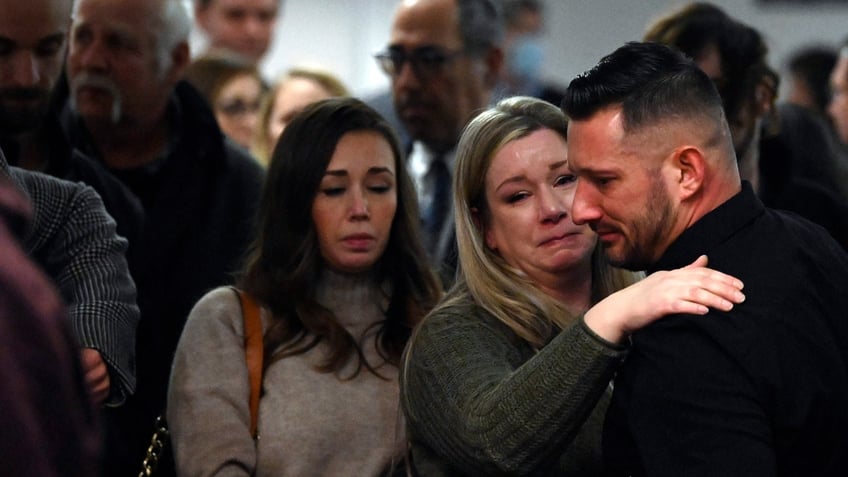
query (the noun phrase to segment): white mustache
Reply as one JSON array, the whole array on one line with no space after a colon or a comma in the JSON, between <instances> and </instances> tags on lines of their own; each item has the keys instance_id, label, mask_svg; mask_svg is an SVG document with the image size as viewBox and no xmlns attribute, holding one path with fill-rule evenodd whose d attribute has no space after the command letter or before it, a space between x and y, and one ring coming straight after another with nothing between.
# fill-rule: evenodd
<instances>
[{"instance_id":1,"label":"white mustache","mask_svg":"<svg viewBox=\"0 0 848 477\"><path fill-rule=\"evenodd\" d=\"M77 91L81 88L86 87L95 88L107 91L113 98L111 113L110 118L113 123L117 123L120 120L122 112L122 97L121 92L116 83L109 78L101 75L85 72L81 72L74 77L71 81L71 89L72 93L71 98L73 109L77 110L76 99Z\"/></svg>"}]
</instances>

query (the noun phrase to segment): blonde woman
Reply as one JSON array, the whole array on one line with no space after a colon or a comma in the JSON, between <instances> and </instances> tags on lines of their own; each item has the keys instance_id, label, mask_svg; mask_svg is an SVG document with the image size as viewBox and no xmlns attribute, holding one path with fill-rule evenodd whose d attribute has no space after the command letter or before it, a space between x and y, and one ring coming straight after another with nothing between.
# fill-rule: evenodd
<instances>
[{"instance_id":1,"label":"blonde woman","mask_svg":"<svg viewBox=\"0 0 848 477\"><path fill-rule=\"evenodd\" d=\"M670 312L705 314L708 306L726 310L743 299L739 280L707 268L705 256L687 267L638 281L642 276L610 267L599 251L597 236L586 226L575 226L570 217L575 181L566 161L566 119L558 108L537 99L517 97L504 100L469 123L459 143L454 187L456 224L460 267L457 282L442 303L427 316L410 341L401 378L401 401L407 420L413 466L420 475L599 475L603 472L600 454L600 439L610 380L626 352L629 333Z\"/></svg>"},{"instance_id":2,"label":"blonde woman","mask_svg":"<svg viewBox=\"0 0 848 477\"><path fill-rule=\"evenodd\" d=\"M349 91L342 82L331 73L315 69L303 68L295 68L288 71L272 88L261 107L259 115L259 125L256 130L251 151L262 164L267 166L275 145L282 132L295 115L302 111L306 106L317 101L333 97L349 97Z\"/></svg>"}]
</instances>

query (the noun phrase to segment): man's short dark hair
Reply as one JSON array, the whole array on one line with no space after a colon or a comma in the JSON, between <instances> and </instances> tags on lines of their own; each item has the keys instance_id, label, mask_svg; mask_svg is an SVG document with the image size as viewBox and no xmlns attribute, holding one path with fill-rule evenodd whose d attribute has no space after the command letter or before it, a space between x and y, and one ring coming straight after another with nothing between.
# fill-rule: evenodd
<instances>
[{"instance_id":1,"label":"man's short dark hair","mask_svg":"<svg viewBox=\"0 0 848 477\"><path fill-rule=\"evenodd\" d=\"M644 126L649 126L671 118L690 118L696 116L708 117L717 122L724 121L721 99L712 81L694 62L679 52L666 46L655 43L630 42L603 58L594 68L571 81L561 106L569 118L576 120L587 119L608 106L621 105L623 115L623 127L626 132L633 132Z\"/></svg>"},{"instance_id":2,"label":"man's short dark hair","mask_svg":"<svg viewBox=\"0 0 848 477\"><path fill-rule=\"evenodd\" d=\"M502 9L504 22L507 27L514 27L520 19L522 14L527 12L541 15L543 12L543 4L538 0L505 0L502 5Z\"/></svg>"},{"instance_id":3,"label":"man's short dark hair","mask_svg":"<svg viewBox=\"0 0 848 477\"><path fill-rule=\"evenodd\" d=\"M819 46L812 46L798 50L791 56L788 65L788 69L793 76L806 84L816 107L820 111L826 111L831 98L830 83L829 84L830 75L837 62L839 54L837 50L827 46L821 45Z\"/></svg>"},{"instance_id":4,"label":"man's short dark hair","mask_svg":"<svg viewBox=\"0 0 848 477\"><path fill-rule=\"evenodd\" d=\"M457 0L459 28L465 50L472 55L484 55L488 50L501 44L504 33L504 26L499 5L490 0Z\"/></svg>"}]
</instances>

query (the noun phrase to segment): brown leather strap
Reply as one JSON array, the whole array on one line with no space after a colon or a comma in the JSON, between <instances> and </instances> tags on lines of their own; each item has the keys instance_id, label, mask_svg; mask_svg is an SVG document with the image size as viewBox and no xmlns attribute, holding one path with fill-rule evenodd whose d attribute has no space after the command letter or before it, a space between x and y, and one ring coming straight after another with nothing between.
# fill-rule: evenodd
<instances>
[{"instance_id":1,"label":"brown leather strap","mask_svg":"<svg viewBox=\"0 0 848 477\"><path fill-rule=\"evenodd\" d=\"M234 288L240 300L243 315L245 356L247 364L250 390L249 403L251 420L250 425L250 432L254 439L258 437L258 410L262 379L263 357L263 341L262 326L260 318L260 308L251 295Z\"/></svg>"}]
</instances>

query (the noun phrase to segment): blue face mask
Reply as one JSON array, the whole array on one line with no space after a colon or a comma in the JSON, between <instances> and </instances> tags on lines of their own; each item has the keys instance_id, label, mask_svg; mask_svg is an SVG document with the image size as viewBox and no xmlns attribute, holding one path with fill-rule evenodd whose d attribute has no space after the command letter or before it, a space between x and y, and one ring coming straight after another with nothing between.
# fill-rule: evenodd
<instances>
[{"instance_id":1,"label":"blue face mask","mask_svg":"<svg viewBox=\"0 0 848 477\"><path fill-rule=\"evenodd\" d=\"M536 81L539 77L543 59L543 49L538 39L535 35L524 35L517 37L508 54L506 66L510 75L521 82L526 83Z\"/></svg>"}]
</instances>

